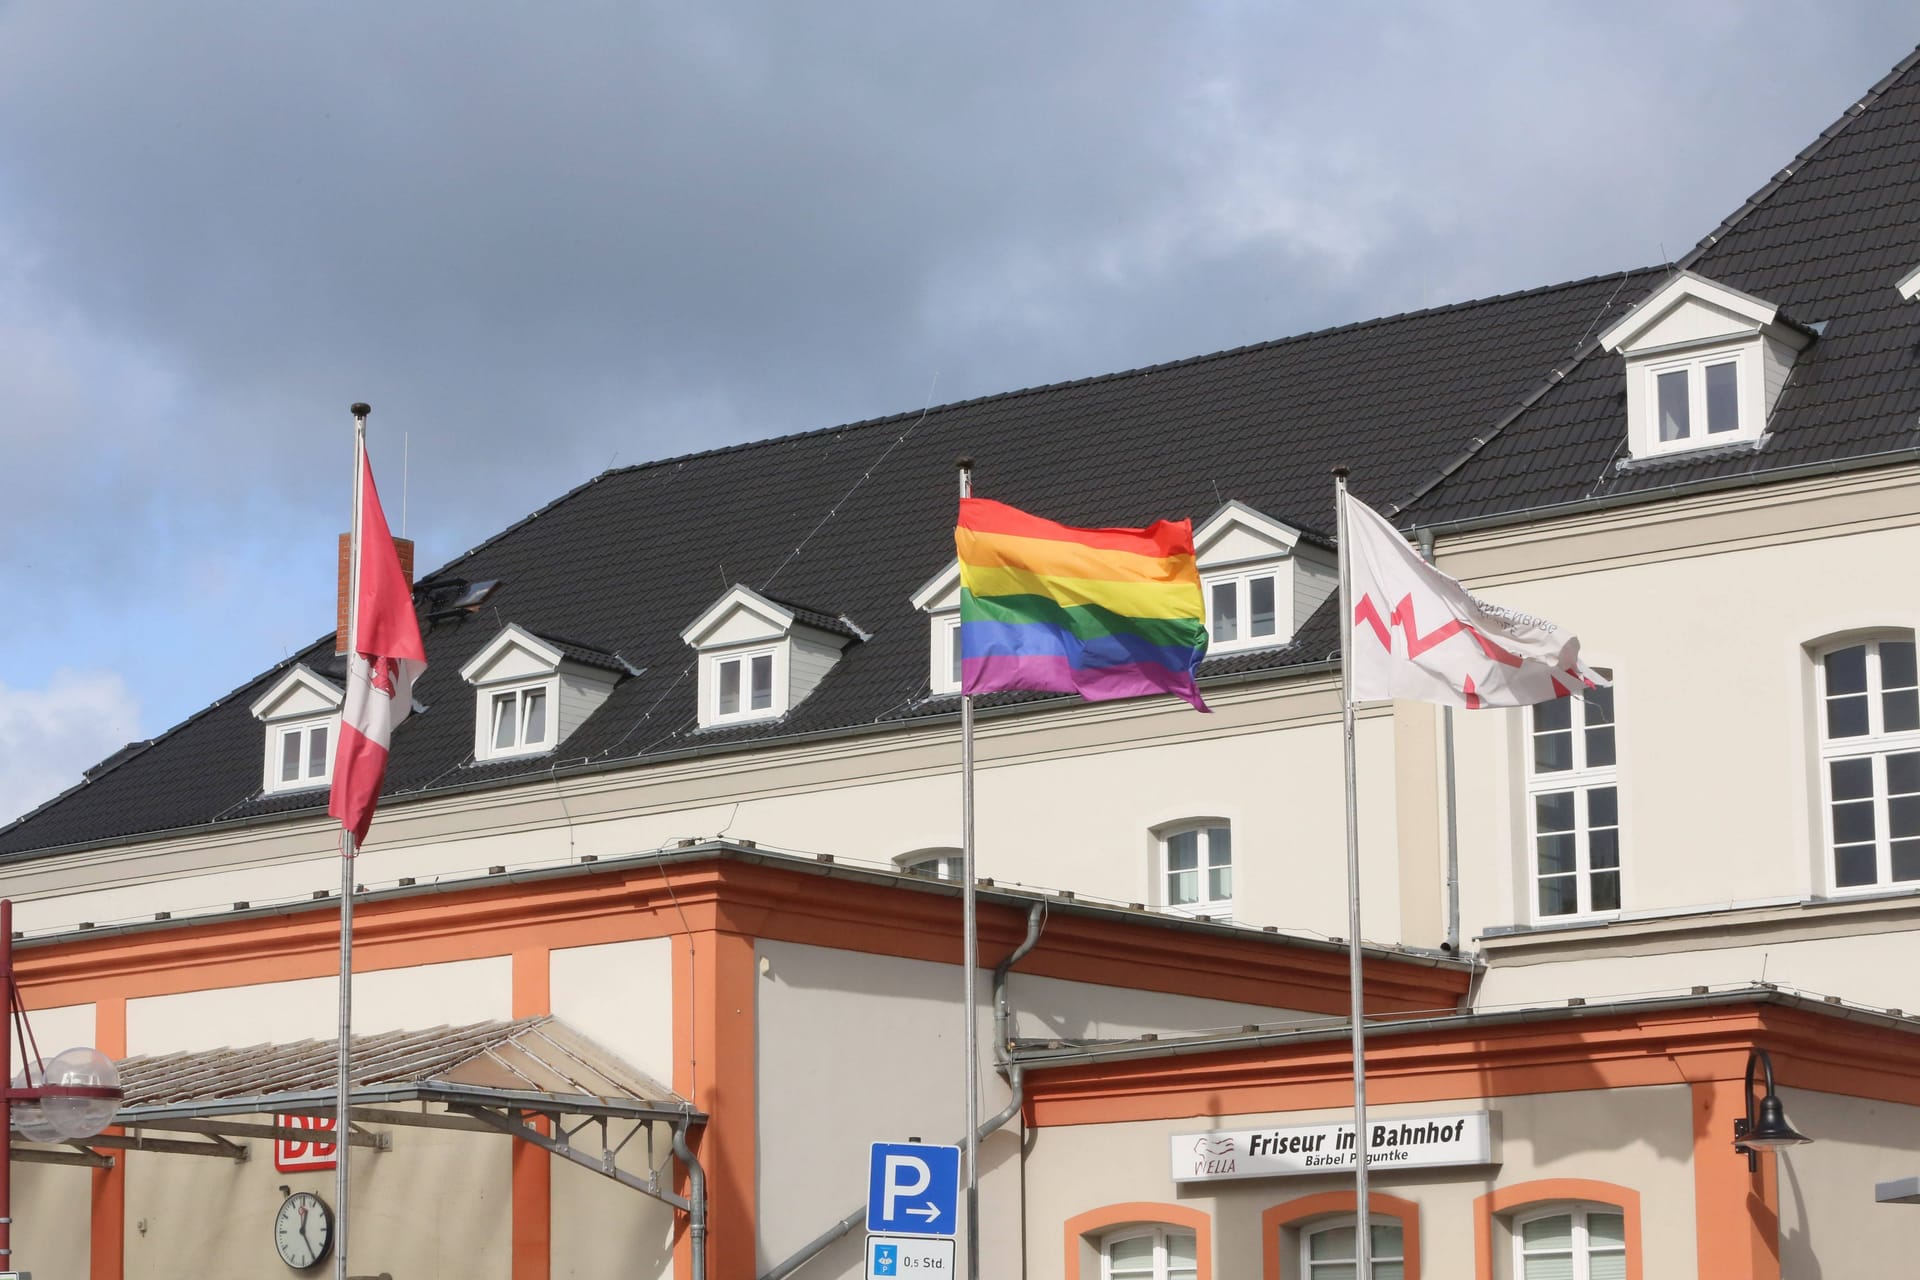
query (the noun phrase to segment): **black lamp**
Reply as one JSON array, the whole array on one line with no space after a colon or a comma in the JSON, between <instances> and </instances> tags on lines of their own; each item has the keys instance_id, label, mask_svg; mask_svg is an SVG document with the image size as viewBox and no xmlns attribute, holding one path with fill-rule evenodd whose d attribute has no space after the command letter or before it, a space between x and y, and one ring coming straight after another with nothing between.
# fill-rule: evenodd
<instances>
[{"instance_id":1,"label":"black lamp","mask_svg":"<svg viewBox=\"0 0 1920 1280\"><path fill-rule=\"evenodd\" d=\"M1745 1075L1746 1115L1734 1121L1734 1150L1747 1154L1750 1171L1757 1170L1759 1151L1808 1143L1812 1140L1793 1129L1786 1119L1783 1106L1776 1094L1770 1057L1765 1049L1754 1047L1750 1052ZM1760 1100L1756 1116L1753 1096L1754 1072L1757 1063L1763 1071L1764 1093Z\"/></svg>"}]
</instances>

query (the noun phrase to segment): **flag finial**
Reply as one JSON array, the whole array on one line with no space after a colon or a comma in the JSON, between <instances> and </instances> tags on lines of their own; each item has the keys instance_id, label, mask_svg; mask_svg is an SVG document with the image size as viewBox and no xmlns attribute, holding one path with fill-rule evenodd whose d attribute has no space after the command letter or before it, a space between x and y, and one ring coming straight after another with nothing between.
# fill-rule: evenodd
<instances>
[{"instance_id":1,"label":"flag finial","mask_svg":"<svg viewBox=\"0 0 1920 1280\"><path fill-rule=\"evenodd\" d=\"M356 419L364 419L370 415L371 411L371 406L363 402L356 402L350 406L350 412Z\"/></svg>"},{"instance_id":2,"label":"flag finial","mask_svg":"<svg viewBox=\"0 0 1920 1280\"><path fill-rule=\"evenodd\" d=\"M1339 465L1332 468L1332 473L1335 478L1343 480L1347 478L1349 474L1349 469L1344 465Z\"/></svg>"}]
</instances>

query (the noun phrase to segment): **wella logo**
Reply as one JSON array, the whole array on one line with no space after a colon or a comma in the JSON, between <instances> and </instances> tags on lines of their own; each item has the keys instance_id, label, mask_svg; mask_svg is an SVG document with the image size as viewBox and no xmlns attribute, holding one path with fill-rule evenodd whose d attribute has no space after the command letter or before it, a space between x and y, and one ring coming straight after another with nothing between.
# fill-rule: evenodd
<instances>
[{"instance_id":1,"label":"wella logo","mask_svg":"<svg viewBox=\"0 0 1920 1280\"><path fill-rule=\"evenodd\" d=\"M1228 1174L1236 1171L1235 1150L1235 1140L1230 1137L1211 1138L1203 1136L1195 1142L1194 1175L1199 1176Z\"/></svg>"}]
</instances>

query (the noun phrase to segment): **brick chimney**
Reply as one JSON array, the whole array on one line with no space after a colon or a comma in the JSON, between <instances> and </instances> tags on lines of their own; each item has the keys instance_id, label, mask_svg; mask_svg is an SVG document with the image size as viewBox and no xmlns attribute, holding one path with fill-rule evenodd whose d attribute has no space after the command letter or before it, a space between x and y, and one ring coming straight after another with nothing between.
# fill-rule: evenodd
<instances>
[{"instance_id":1,"label":"brick chimney","mask_svg":"<svg viewBox=\"0 0 1920 1280\"><path fill-rule=\"evenodd\" d=\"M346 653L348 644L349 606L352 568L351 559L351 533L342 533L338 541L338 566L336 654ZM410 539L393 538L403 573L410 587L414 577L414 544Z\"/></svg>"}]
</instances>

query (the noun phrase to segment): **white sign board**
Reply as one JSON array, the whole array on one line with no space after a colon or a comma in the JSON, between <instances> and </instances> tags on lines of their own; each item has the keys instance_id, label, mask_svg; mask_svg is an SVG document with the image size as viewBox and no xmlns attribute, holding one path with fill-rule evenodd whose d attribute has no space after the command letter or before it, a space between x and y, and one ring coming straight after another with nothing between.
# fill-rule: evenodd
<instances>
[{"instance_id":1,"label":"white sign board","mask_svg":"<svg viewBox=\"0 0 1920 1280\"><path fill-rule=\"evenodd\" d=\"M1171 1177L1175 1182L1200 1182L1240 1178L1299 1175L1352 1170L1355 1158L1354 1129L1351 1121L1344 1123L1172 1135L1170 1139ZM1369 1120L1369 1170L1489 1164L1495 1162L1490 1114L1480 1112Z\"/></svg>"},{"instance_id":2,"label":"white sign board","mask_svg":"<svg viewBox=\"0 0 1920 1280\"><path fill-rule=\"evenodd\" d=\"M867 1280L892 1280L896 1277L934 1277L944 1280L953 1275L955 1240L950 1237L894 1236L877 1234L867 1236Z\"/></svg>"}]
</instances>

